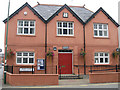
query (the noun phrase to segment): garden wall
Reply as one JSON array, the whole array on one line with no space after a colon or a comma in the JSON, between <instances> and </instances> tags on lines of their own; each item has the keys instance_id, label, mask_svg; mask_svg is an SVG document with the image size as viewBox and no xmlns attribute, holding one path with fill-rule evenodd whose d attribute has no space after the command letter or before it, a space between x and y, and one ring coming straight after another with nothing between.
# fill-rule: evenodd
<instances>
[{"instance_id":1,"label":"garden wall","mask_svg":"<svg viewBox=\"0 0 120 90\"><path fill-rule=\"evenodd\" d=\"M7 73L6 77L7 75L6 80L6 82L11 85L14 86L33 86L48 85L58 85L58 74L12 74L7 72L6 75Z\"/></svg>"},{"instance_id":2,"label":"garden wall","mask_svg":"<svg viewBox=\"0 0 120 90\"><path fill-rule=\"evenodd\" d=\"M120 78L119 75L120 77L120 72L106 72L102 73L90 73L89 76L89 82L92 83L105 83L116 82L120 82Z\"/></svg>"}]
</instances>

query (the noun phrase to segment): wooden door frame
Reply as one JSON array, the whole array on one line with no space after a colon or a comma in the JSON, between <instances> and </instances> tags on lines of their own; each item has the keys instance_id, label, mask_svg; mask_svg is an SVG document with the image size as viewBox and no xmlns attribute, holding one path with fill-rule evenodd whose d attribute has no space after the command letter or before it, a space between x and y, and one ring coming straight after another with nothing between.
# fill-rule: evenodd
<instances>
[{"instance_id":1,"label":"wooden door frame","mask_svg":"<svg viewBox=\"0 0 120 90\"><path fill-rule=\"evenodd\" d=\"M63 50L61 49L59 49L58 52L58 57L59 55L59 53L72 53L72 75L74 70L73 69L73 49L72 52L59 52L59 50ZM58 58L58 66L59 64L59 57Z\"/></svg>"}]
</instances>

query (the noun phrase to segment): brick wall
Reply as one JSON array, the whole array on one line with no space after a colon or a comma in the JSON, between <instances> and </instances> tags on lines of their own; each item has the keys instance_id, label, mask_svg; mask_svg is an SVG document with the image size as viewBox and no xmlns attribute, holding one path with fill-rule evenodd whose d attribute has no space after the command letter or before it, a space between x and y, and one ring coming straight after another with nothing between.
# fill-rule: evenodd
<instances>
[{"instance_id":1,"label":"brick wall","mask_svg":"<svg viewBox=\"0 0 120 90\"><path fill-rule=\"evenodd\" d=\"M13 86L37 86L40 85L38 86L43 85L58 85L58 74L11 74L7 72L7 78L6 76L7 83L8 83Z\"/></svg>"},{"instance_id":2,"label":"brick wall","mask_svg":"<svg viewBox=\"0 0 120 90\"><path fill-rule=\"evenodd\" d=\"M120 76L119 78L120 72L108 72L106 73L93 73L91 74L90 72L89 77L89 82L92 83L105 83L116 82L120 82Z\"/></svg>"}]
</instances>

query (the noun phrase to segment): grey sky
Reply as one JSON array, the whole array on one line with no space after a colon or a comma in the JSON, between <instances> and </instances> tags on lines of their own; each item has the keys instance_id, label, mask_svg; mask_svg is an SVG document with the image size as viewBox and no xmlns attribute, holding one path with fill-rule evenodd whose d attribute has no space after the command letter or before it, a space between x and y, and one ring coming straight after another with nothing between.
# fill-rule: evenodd
<instances>
[{"instance_id":1,"label":"grey sky","mask_svg":"<svg viewBox=\"0 0 120 90\"><path fill-rule=\"evenodd\" d=\"M55 4L64 5L64 4L76 6L83 6L85 3L85 7L93 11L94 12L100 8L98 7L103 7L104 10L114 19L118 22L118 3L120 0L11 0L10 10L10 14L12 13L20 7L26 2L28 2L32 7L36 5L37 3L37 1L42 4ZM7 17L8 5L8 1L10 0L2 0L0 4L0 10L1 14L0 15L0 48L4 49L4 37L5 25L2 21ZM4 50L3 51L4 53Z\"/></svg>"}]
</instances>

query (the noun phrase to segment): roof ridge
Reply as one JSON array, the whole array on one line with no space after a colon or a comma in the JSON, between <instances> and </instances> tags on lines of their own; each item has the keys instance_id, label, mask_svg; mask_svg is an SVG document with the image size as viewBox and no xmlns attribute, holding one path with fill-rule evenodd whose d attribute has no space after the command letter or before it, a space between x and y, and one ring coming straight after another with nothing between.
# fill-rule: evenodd
<instances>
[{"instance_id":1,"label":"roof ridge","mask_svg":"<svg viewBox=\"0 0 120 90\"><path fill-rule=\"evenodd\" d=\"M91 12L96 13L91 10L85 7L84 8Z\"/></svg>"},{"instance_id":2,"label":"roof ridge","mask_svg":"<svg viewBox=\"0 0 120 90\"><path fill-rule=\"evenodd\" d=\"M33 7L33 8L39 6L39 5L50 6L64 6L64 5L52 4L38 4L34 6ZM84 8L84 6L77 6L67 5L70 7L75 7Z\"/></svg>"}]
</instances>

